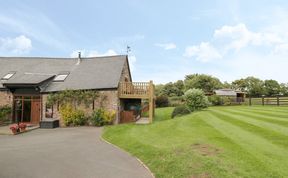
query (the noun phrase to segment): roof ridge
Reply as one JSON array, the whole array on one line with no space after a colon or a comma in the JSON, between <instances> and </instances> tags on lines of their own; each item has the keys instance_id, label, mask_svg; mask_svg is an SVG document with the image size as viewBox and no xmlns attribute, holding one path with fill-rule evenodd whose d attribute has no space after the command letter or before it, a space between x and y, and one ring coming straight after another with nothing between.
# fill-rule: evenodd
<instances>
[{"instance_id":1,"label":"roof ridge","mask_svg":"<svg viewBox=\"0 0 288 178\"><path fill-rule=\"evenodd\" d=\"M77 57L67 57L69 58L65 57L42 57L44 56L40 57L34 57L36 56L31 57L23 56L25 57L18 56L20 57L13 56L15 57L10 56L6 57L2 56L0 56L0 59L49 59L53 60L51 59L59 60L64 59L66 60L69 59L67 60L72 59L77 59ZM115 55L111 56L103 56L87 57L81 57L81 59L87 59L102 58L120 57L127 57L127 55Z\"/></svg>"}]
</instances>

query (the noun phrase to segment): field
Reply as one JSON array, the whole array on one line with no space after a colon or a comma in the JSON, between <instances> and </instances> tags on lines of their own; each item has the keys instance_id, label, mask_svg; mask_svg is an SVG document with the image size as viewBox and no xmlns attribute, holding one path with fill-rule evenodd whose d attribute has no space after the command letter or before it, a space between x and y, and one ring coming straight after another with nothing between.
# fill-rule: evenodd
<instances>
[{"instance_id":1,"label":"field","mask_svg":"<svg viewBox=\"0 0 288 178\"><path fill-rule=\"evenodd\" d=\"M170 119L170 114L174 108L162 108L156 110L156 114L155 123L148 125L140 125L128 124L106 127L103 136L107 140L115 144L139 158L144 162L157 177L230 177L288 177L288 107L256 106L251 107L245 106L213 107L206 110L193 113L187 116Z\"/></svg>"}]
</instances>

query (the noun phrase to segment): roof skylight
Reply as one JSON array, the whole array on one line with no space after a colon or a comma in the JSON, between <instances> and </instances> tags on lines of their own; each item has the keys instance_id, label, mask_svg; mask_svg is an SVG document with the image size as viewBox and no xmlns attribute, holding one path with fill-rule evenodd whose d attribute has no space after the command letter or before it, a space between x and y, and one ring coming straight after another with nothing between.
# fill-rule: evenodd
<instances>
[{"instance_id":1,"label":"roof skylight","mask_svg":"<svg viewBox=\"0 0 288 178\"><path fill-rule=\"evenodd\" d=\"M9 73L5 75L5 76L0 79L4 80L8 80L16 73L14 72L9 72Z\"/></svg>"},{"instance_id":2,"label":"roof skylight","mask_svg":"<svg viewBox=\"0 0 288 178\"><path fill-rule=\"evenodd\" d=\"M53 81L60 82L62 82L67 78L68 74L60 74L56 76Z\"/></svg>"}]
</instances>

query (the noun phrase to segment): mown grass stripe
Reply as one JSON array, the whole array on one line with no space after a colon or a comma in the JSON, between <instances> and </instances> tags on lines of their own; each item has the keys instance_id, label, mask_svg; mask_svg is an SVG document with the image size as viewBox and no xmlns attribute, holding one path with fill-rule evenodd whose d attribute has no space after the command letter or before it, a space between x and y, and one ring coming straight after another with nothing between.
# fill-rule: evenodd
<instances>
[{"instance_id":1,"label":"mown grass stripe","mask_svg":"<svg viewBox=\"0 0 288 178\"><path fill-rule=\"evenodd\" d=\"M273 127L275 126L268 123L264 123L261 121L256 120L242 116L239 115L237 116L226 112L214 110L211 110L212 113L220 119L230 123L238 126L245 130L252 132L268 140L274 144L276 144L288 148L288 141L287 143L288 137L288 131L287 129L286 134L284 134L275 128Z\"/></svg>"},{"instance_id":2,"label":"mown grass stripe","mask_svg":"<svg viewBox=\"0 0 288 178\"><path fill-rule=\"evenodd\" d=\"M224 110L222 111L228 112L232 114L241 115L249 117L253 117L255 119L264 121L268 122L282 126L288 127L288 121L286 120L280 119L282 118L268 116L262 115L257 114L253 113L250 112L250 113L243 111L237 110L233 110L229 109L231 110L226 109L228 110Z\"/></svg>"},{"instance_id":3,"label":"mown grass stripe","mask_svg":"<svg viewBox=\"0 0 288 178\"><path fill-rule=\"evenodd\" d=\"M266 115L276 117L274 116L281 118L286 118L284 119L288 120L288 113L285 113L281 111L269 111L265 110L265 108L262 109L264 110L255 110L247 108L239 108L238 110L246 111L247 112L251 112L263 115Z\"/></svg>"},{"instance_id":4,"label":"mown grass stripe","mask_svg":"<svg viewBox=\"0 0 288 178\"><path fill-rule=\"evenodd\" d=\"M280 111L284 113L288 113L287 106L264 106L260 105L262 106L250 106L242 107L240 108L244 108L252 110L267 111L273 111L271 112L276 111Z\"/></svg>"},{"instance_id":5,"label":"mown grass stripe","mask_svg":"<svg viewBox=\"0 0 288 178\"><path fill-rule=\"evenodd\" d=\"M202 117L203 120L215 128L227 137L228 137L243 148L255 156L259 160L268 166L269 165L274 167L273 175L277 176L277 172L279 177L288 177L288 172L284 170L286 170L288 163L288 151L279 147L260 137L250 132L244 130L239 127L224 121L220 119L216 116L210 113L206 113ZM273 159L270 158L273 157Z\"/></svg>"},{"instance_id":6,"label":"mown grass stripe","mask_svg":"<svg viewBox=\"0 0 288 178\"><path fill-rule=\"evenodd\" d=\"M287 120L288 120L288 113L282 112L277 110L269 111L264 109L267 107L263 107L262 110L254 108L255 107L236 107L232 109L235 110L239 110L251 113L251 112L253 113L269 116L280 118ZM223 109L225 109L224 107Z\"/></svg>"}]
</instances>

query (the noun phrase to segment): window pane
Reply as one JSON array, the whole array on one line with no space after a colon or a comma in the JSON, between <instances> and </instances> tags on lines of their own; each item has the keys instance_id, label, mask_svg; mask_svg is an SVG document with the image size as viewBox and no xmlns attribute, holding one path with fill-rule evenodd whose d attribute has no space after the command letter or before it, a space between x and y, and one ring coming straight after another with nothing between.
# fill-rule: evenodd
<instances>
[{"instance_id":1,"label":"window pane","mask_svg":"<svg viewBox=\"0 0 288 178\"><path fill-rule=\"evenodd\" d=\"M15 73L9 73L5 75L2 79L7 80L11 78Z\"/></svg>"},{"instance_id":2,"label":"window pane","mask_svg":"<svg viewBox=\"0 0 288 178\"><path fill-rule=\"evenodd\" d=\"M57 75L54 80L55 81L64 81L68 75L66 74L60 74L62 75Z\"/></svg>"}]
</instances>

